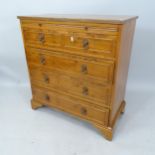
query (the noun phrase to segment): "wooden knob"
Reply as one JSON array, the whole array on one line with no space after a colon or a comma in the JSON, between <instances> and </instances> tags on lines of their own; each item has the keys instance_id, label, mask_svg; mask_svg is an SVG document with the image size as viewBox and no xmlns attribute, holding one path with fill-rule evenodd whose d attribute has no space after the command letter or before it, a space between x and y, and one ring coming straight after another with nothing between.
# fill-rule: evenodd
<instances>
[{"instance_id":1,"label":"wooden knob","mask_svg":"<svg viewBox=\"0 0 155 155\"><path fill-rule=\"evenodd\" d=\"M50 97L47 93L45 96L45 100L48 101L50 101Z\"/></svg>"},{"instance_id":2,"label":"wooden knob","mask_svg":"<svg viewBox=\"0 0 155 155\"><path fill-rule=\"evenodd\" d=\"M87 87L83 87L82 90L83 95L88 95L88 88Z\"/></svg>"},{"instance_id":3,"label":"wooden knob","mask_svg":"<svg viewBox=\"0 0 155 155\"><path fill-rule=\"evenodd\" d=\"M41 23L38 24L41 28L42 24Z\"/></svg>"},{"instance_id":4,"label":"wooden knob","mask_svg":"<svg viewBox=\"0 0 155 155\"><path fill-rule=\"evenodd\" d=\"M87 66L86 64L82 64L81 67L81 72L87 74L88 71Z\"/></svg>"},{"instance_id":5,"label":"wooden knob","mask_svg":"<svg viewBox=\"0 0 155 155\"><path fill-rule=\"evenodd\" d=\"M83 42L83 48L86 49L89 47L89 41L86 39L84 39Z\"/></svg>"},{"instance_id":6,"label":"wooden knob","mask_svg":"<svg viewBox=\"0 0 155 155\"><path fill-rule=\"evenodd\" d=\"M86 26L83 28L86 30L88 30L88 27Z\"/></svg>"},{"instance_id":7,"label":"wooden knob","mask_svg":"<svg viewBox=\"0 0 155 155\"><path fill-rule=\"evenodd\" d=\"M38 40L42 43L46 42L45 41L45 35L43 33L39 33L38 38Z\"/></svg>"},{"instance_id":8,"label":"wooden knob","mask_svg":"<svg viewBox=\"0 0 155 155\"><path fill-rule=\"evenodd\" d=\"M87 109L84 107L82 107L81 110L80 110L82 115L87 115Z\"/></svg>"},{"instance_id":9,"label":"wooden knob","mask_svg":"<svg viewBox=\"0 0 155 155\"><path fill-rule=\"evenodd\" d=\"M40 63L44 65L46 61L46 60L42 55L40 58Z\"/></svg>"},{"instance_id":10,"label":"wooden knob","mask_svg":"<svg viewBox=\"0 0 155 155\"><path fill-rule=\"evenodd\" d=\"M49 79L48 75L44 75L44 81L45 83L49 83L50 79Z\"/></svg>"}]
</instances>

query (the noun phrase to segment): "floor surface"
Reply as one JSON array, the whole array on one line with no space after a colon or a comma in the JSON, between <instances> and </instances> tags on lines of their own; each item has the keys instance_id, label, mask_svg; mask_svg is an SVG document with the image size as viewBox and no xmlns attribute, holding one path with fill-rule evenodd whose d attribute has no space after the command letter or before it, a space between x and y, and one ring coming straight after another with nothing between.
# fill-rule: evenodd
<instances>
[{"instance_id":1,"label":"floor surface","mask_svg":"<svg viewBox=\"0 0 155 155\"><path fill-rule=\"evenodd\" d=\"M58 111L51 109L45 108L41 108L37 110L32 110L30 106L31 93L29 87L20 86L9 86L5 87L3 85L0 89L0 155L62 155L132 155L155 155L155 93L146 91L135 91L137 90L128 91L126 97L127 104L125 113L120 118L115 129L114 137L112 142L105 140L97 129L96 129L88 123L80 120Z\"/></svg>"}]
</instances>

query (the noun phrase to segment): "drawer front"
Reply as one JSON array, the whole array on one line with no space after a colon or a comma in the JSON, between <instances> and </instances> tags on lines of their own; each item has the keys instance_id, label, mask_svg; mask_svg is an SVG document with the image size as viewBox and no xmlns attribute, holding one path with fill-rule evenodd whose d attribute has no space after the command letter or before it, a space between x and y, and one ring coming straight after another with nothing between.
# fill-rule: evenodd
<instances>
[{"instance_id":1,"label":"drawer front","mask_svg":"<svg viewBox=\"0 0 155 155\"><path fill-rule=\"evenodd\" d=\"M63 40L63 48L70 50L79 52L87 54L101 55L114 57L115 56L116 42L115 37L106 37L101 35L99 36L91 36L93 37L88 36L72 34L68 34L70 35L66 35L62 36Z\"/></svg>"},{"instance_id":2,"label":"drawer front","mask_svg":"<svg viewBox=\"0 0 155 155\"><path fill-rule=\"evenodd\" d=\"M113 74L114 62L108 61L98 61L97 63L97 59L90 61L88 57L87 58L83 57L75 57L77 56L63 54L50 51L50 52L43 50L36 49L32 48L27 48L26 50L28 63L33 63L43 66L41 67L54 68L60 70L66 71L66 72L79 74L85 76L90 76L94 77L99 78L101 79L103 83L110 84L112 83L113 78Z\"/></svg>"},{"instance_id":3,"label":"drawer front","mask_svg":"<svg viewBox=\"0 0 155 155\"><path fill-rule=\"evenodd\" d=\"M88 105L90 103L83 102L85 101L80 100L77 98L70 97L66 96L61 95L63 94L58 94L54 92L43 89L38 88L33 86L32 88L33 94L33 100L34 100L48 106L55 107L66 112L68 112L75 115L79 116L85 119L94 121L95 122L103 125L107 125L108 119L108 110L106 109L98 109Z\"/></svg>"},{"instance_id":4,"label":"drawer front","mask_svg":"<svg viewBox=\"0 0 155 155\"><path fill-rule=\"evenodd\" d=\"M117 37L116 36L112 36L101 34L89 34L73 32L62 32L61 30L57 31L44 30L28 29L29 30L25 29L27 30L23 30L24 35L25 43L27 46L35 47L45 49L54 49L60 51L64 50L62 51L73 53L85 55L88 55L104 57L115 57L117 41Z\"/></svg>"},{"instance_id":5,"label":"drawer front","mask_svg":"<svg viewBox=\"0 0 155 155\"><path fill-rule=\"evenodd\" d=\"M67 22L68 23L64 22L52 21L44 22L46 21L28 20L22 20L21 23L23 28L26 29L37 29L42 31L43 30L57 31L58 33L61 29L62 32L74 32L90 34L98 34L111 35L115 36L119 35L120 30L119 25L113 24L106 24L86 23L81 23L83 22L78 23L74 22L75 23Z\"/></svg>"},{"instance_id":6,"label":"drawer front","mask_svg":"<svg viewBox=\"0 0 155 155\"><path fill-rule=\"evenodd\" d=\"M30 76L31 74L31 82L37 84L37 85L45 87L49 89L54 89L58 91L64 92L71 95L80 97L81 98L85 100L87 100L97 104L97 105L104 106L109 106L110 102L111 88L111 86L107 85L107 86L102 84L101 82L97 81L97 79L88 77L78 76L73 74L69 74L61 71L55 70L53 69L49 70L39 67L35 65L31 65Z\"/></svg>"}]
</instances>

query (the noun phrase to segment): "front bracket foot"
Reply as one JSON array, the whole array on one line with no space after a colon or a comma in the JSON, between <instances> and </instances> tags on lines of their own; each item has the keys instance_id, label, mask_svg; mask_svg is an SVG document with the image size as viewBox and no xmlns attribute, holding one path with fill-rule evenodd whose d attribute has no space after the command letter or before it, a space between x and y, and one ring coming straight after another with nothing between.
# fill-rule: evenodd
<instances>
[{"instance_id":1,"label":"front bracket foot","mask_svg":"<svg viewBox=\"0 0 155 155\"><path fill-rule=\"evenodd\" d=\"M95 124L95 126L98 130L99 128L99 130L102 134L107 140L111 141L113 137L113 131L111 127L107 127L101 126L97 124Z\"/></svg>"},{"instance_id":2,"label":"front bracket foot","mask_svg":"<svg viewBox=\"0 0 155 155\"><path fill-rule=\"evenodd\" d=\"M34 108L34 110L44 106L44 105L41 104L37 102L32 99L31 102L31 106L33 110Z\"/></svg>"}]
</instances>

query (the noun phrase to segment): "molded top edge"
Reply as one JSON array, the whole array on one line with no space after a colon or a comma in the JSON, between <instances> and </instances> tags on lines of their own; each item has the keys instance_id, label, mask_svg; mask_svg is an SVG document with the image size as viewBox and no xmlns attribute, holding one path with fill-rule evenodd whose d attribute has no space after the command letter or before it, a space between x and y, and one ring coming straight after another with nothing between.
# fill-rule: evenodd
<instances>
[{"instance_id":1,"label":"molded top edge","mask_svg":"<svg viewBox=\"0 0 155 155\"><path fill-rule=\"evenodd\" d=\"M67 21L73 21L90 22L106 23L121 24L122 24L126 22L131 20L139 18L137 17L139 16L135 16L119 15L88 15L72 14L43 14L45 15L29 16L18 16L19 19L23 19L36 20L50 20Z\"/></svg>"}]
</instances>

